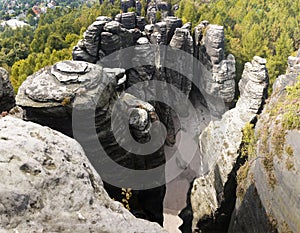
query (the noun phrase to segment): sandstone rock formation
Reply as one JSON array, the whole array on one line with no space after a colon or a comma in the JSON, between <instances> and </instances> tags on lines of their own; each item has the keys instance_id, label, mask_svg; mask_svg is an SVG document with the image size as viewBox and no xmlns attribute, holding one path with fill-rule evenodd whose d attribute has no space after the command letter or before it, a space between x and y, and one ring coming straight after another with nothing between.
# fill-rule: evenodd
<instances>
[{"instance_id":1,"label":"sandstone rock formation","mask_svg":"<svg viewBox=\"0 0 300 233\"><path fill-rule=\"evenodd\" d=\"M230 199L234 196L235 189L230 187L233 178L232 174L237 170L236 165L242 138L242 130L246 123L252 121L260 111L266 97L268 84L268 74L265 66L266 60L259 57L254 57L253 62L245 64L245 69L239 84L241 95L237 103L235 108L228 111L223 115L221 120L211 121L207 128L203 131L199 138L199 141L202 165L202 176L195 180L191 193L191 204L193 211L193 229L200 228L200 230L218 230L221 224L222 230L229 222L231 213L230 209L234 208L234 199Z\"/></svg>"},{"instance_id":2,"label":"sandstone rock formation","mask_svg":"<svg viewBox=\"0 0 300 233\"><path fill-rule=\"evenodd\" d=\"M239 171L238 179L237 200L234 213L233 213L229 232L298 232L300 228L299 223L300 218L299 197L300 190L299 175L299 156L300 151L299 142L300 138L299 91L296 87L292 89L287 86L299 86L299 79L297 79L300 73L299 60L300 56L296 57L289 57L287 74L279 76L276 80L273 86L273 92L258 121L255 128L255 132L254 155L248 157L248 161Z\"/></svg>"},{"instance_id":3,"label":"sandstone rock formation","mask_svg":"<svg viewBox=\"0 0 300 233\"><path fill-rule=\"evenodd\" d=\"M12 108L13 108L15 104L15 100L14 91L10 82L8 72L4 69L0 67L0 114L4 111L8 111Z\"/></svg>"},{"instance_id":4,"label":"sandstone rock formation","mask_svg":"<svg viewBox=\"0 0 300 233\"><path fill-rule=\"evenodd\" d=\"M86 30L84 41L79 41L77 46L73 49L73 60L83 60L95 63L100 62L103 57L124 48L134 45L138 45L139 38L146 36L150 43L156 45L167 45L193 54L203 64L197 70L207 69L207 71L194 74L192 78L195 86L203 88L202 93L206 98L202 101L207 105L214 116L219 117L225 112L232 103L235 95L235 59L232 55L228 55L225 59L224 44L224 30L222 26L214 25L210 25L208 21L204 21L195 28L195 35L194 39L191 38L190 29L190 24L182 25L182 20L173 16L168 16L162 19L162 22L137 26L142 19L131 12L117 15L115 19L119 24L106 18L100 17ZM173 78L168 78L167 71L169 69L164 69L164 60L169 56L163 51L154 51L155 55L156 72L154 76L150 68L151 78L158 80L164 80L180 88L184 93L189 94L191 87L191 82L185 82L182 78L185 74L177 75ZM134 56L128 53L122 54L122 50L115 54L115 59L111 62L121 68L120 60L129 60L121 56ZM175 67L180 66L187 66L193 69L193 64L182 64L173 61ZM139 73L129 72L128 80L130 80L132 74L134 81ZM132 59L131 67L140 66L136 59ZM163 122L165 117L160 116ZM149 78L148 74L146 77L141 79L145 79ZM222 104L218 104L221 100Z\"/></svg>"},{"instance_id":5,"label":"sandstone rock formation","mask_svg":"<svg viewBox=\"0 0 300 233\"><path fill-rule=\"evenodd\" d=\"M151 47L150 44L159 45L169 45L173 48L182 50L190 54L193 54L193 42L188 25L181 29L182 24L182 20L176 17L165 17L162 22L151 25L141 26L145 28L145 33L136 28L139 18L134 13L130 12L117 15L114 21L100 18L89 27L85 33L85 38L73 49L73 60L83 60L95 63L102 63L113 68L114 66L123 67L127 69L126 73L127 77L126 82L126 87L130 87L140 81L155 80L164 81L177 87L188 97L191 90L191 81L184 77L185 74L180 74L164 68L165 63L164 58L168 57L165 51ZM175 132L170 107L163 105L154 103L155 107L160 119L167 127L169 144L174 144L175 136ZM180 70L187 67L191 68L189 73L192 73L192 67L187 59L178 57L174 62L174 56L169 63ZM143 90L139 90L134 95L138 97L144 96ZM135 48L122 51L125 48L135 44ZM148 65L141 65L143 60ZM113 56L107 57L109 55L117 51ZM91 57L85 57L87 53ZM103 56L106 56L103 60Z\"/></svg>"},{"instance_id":6,"label":"sandstone rock formation","mask_svg":"<svg viewBox=\"0 0 300 233\"><path fill-rule=\"evenodd\" d=\"M156 14L157 10L156 5L154 2L150 2L147 6L147 18L149 23L151 24L155 24L156 22Z\"/></svg>"},{"instance_id":7,"label":"sandstone rock formation","mask_svg":"<svg viewBox=\"0 0 300 233\"><path fill-rule=\"evenodd\" d=\"M27 122L8 116L0 119L0 142L1 146L0 161L0 173L1 177L0 190L0 228L2 232L89 232L166 232L157 224L136 218L119 203L111 200L104 189L101 179L86 157L80 145L74 140L58 132L31 122Z\"/></svg>"},{"instance_id":8,"label":"sandstone rock formation","mask_svg":"<svg viewBox=\"0 0 300 233\"><path fill-rule=\"evenodd\" d=\"M127 12L129 13L124 13L116 15L115 20L119 22L127 29L131 29L135 28L137 24L136 19L137 21L137 18L134 12Z\"/></svg>"},{"instance_id":9,"label":"sandstone rock formation","mask_svg":"<svg viewBox=\"0 0 300 233\"><path fill-rule=\"evenodd\" d=\"M118 92L126 78L124 69L116 68L107 68L81 61L66 61L58 63L51 67L46 68L27 78L19 89L17 97L17 104L25 110L25 119L48 126L70 136L74 137L79 141L93 165L104 181L109 194L117 200L123 198L115 196L115 188L107 184L118 177L118 183L128 187L134 188L129 182L133 178L125 172L120 171L117 166L106 166L111 160L124 167L132 169L150 169L164 164L165 160L163 149L159 148L146 156L138 156L130 152L136 150L136 144L127 142L131 135L138 143L146 143L151 140L150 133L152 126L158 119L154 108L149 104L139 100L128 94L123 95L116 107L115 104L118 98ZM157 195L151 195L141 209L146 212L145 218L162 223L162 203L165 190L164 184L159 188L155 189ZM154 177L149 183L154 182L164 183L164 170L160 171L157 181ZM117 109L117 115L113 117L113 108ZM150 199L155 198L155 205ZM125 140L122 147L119 143ZM122 190L118 188L119 196ZM133 205L132 211L137 211ZM157 135L152 138L160 139ZM149 200L151 205L146 206ZM158 143L163 146L163 141ZM129 122L129 130L126 130ZM100 140L102 146L98 145ZM114 182L112 185L118 186ZM126 145L126 149L122 148Z\"/></svg>"},{"instance_id":10,"label":"sandstone rock formation","mask_svg":"<svg viewBox=\"0 0 300 233\"><path fill-rule=\"evenodd\" d=\"M154 24L158 22L158 20L163 20L167 17L171 15L171 5L166 2L158 0L159 1L150 1L147 6L147 17L148 21L150 24ZM159 18L158 16L159 13Z\"/></svg>"},{"instance_id":11,"label":"sandstone rock formation","mask_svg":"<svg viewBox=\"0 0 300 233\"><path fill-rule=\"evenodd\" d=\"M230 105L233 100L235 96L235 60L234 56L230 54L225 58L224 30L223 26L209 24L209 21L202 21L199 25L195 27L194 32L195 52L194 54L211 73L212 71L212 75L206 75L202 77L196 77L193 81L196 83L202 82L204 84L197 84L199 85L203 85L205 90L208 95L213 96L218 96L226 105ZM212 103L210 107L215 113L215 115L220 116L227 110L225 109L217 109ZM210 104L209 102L206 104Z\"/></svg>"},{"instance_id":12,"label":"sandstone rock formation","mask_svg":"<svg viewBox=\"0 0 300 233\"><path fill-rule=\"evenodd\" d=\"M116 19L121 22L113 21L107 17L98 17L96 21L90 25L84 34L84 39L79 41L77 45L74 47L72 55L74 60L87 61L93 63L95 63L100 60L104 56L112 53L120 49L128 47L133 45L134 41L133 40L134 33L129 31L127 28L132 29L137 27L137 21L135 13L122 13L124 14L117 15ZM143 26L140 22L140 26L143 27ZM141 19L138 21L141 22Z\"/></svg>"},{"instance_id":13,"label":"sandstone rock formation","mask_svg":"<svg viewBox=\"0 0 300 233\"><path fill-rule=\"evenodd\" d=\"M121 0L121 9L123 12L127 12L129 8L135 7L136 5L136 4L135 0Z\"/></svg>"}]
</instances>

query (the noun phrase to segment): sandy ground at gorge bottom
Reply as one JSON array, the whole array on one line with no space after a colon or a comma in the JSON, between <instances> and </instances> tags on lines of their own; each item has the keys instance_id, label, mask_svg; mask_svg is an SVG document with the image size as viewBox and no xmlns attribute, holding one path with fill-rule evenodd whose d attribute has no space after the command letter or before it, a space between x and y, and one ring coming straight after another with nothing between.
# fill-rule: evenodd
<instances>
[{"instance_id":1,"label":"sandy ground at gorge bottom","mask_svg":"<svg viewBox=\"0 0 300 233\"><path fill-rule=\"evenodd\" d=\"M200 153L198 144L199 140L199 136L209 123L211 119L209 112L205 107L198 102L196 102L195 109L197 113L197 121L195 121L195 117L190 114L187 117L183 118L180 124L177 118L175 121L178 132L176 138L176 143L173 147L165 146L165 151L167 162L173 157L180 143L182 145L183 151L182 158L176 160L178 166L166 166L166 176L174 174L177 172L176 178L167 183L167 189L164 201L164 228L170 233L178 233L182 232L177 228L182 224L182 220L177 216L186 205L187 193L190 187L190 184L195 177L199 177L200 163ZM185 132L192 132L189 138L193 138L193 142L187 138ZM194 154L193 155L191 160L190 154Z\"/></svg>"}]
</instances>

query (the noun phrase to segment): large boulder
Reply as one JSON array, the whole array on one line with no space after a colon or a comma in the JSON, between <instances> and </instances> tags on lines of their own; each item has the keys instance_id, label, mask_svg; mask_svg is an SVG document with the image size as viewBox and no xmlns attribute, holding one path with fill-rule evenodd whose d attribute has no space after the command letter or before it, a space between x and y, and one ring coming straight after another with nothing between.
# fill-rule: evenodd
<instances>
[{"instance_id":1,"label":"large boulder","mask_svg":"<svg viewBox=\"0 0 300 233\"><path fill-rule=\"evenodd\" d=\"M238 164L239 151L242 140L242 130L247 122L251 122L260 111L266 97L268 82L268 74L265 66L266 60L258 57L254 57L253 61L246 64L240 83L240 89L241 95L237 103L236 107L228 111L223 115L221 120L211 121L207 128L201 134L199 138L201 166L200 177L195 179L191 193L191 204L193 212L193 229L200 228L201 230L208 229L218 230L228 227L232 209L234 208L234 197L235 193L234 182L234 173L236 172Z\"/></svg>"},{"instance_id":2,"label":"large boulder","mask_svg":"<svg viewBox=\"0 0 300 233\"><path fill-rule=\"evenodd\" d=\"M122 201L121 192L122 187L132 187L125 168L122 173L117 165L110 169L105 165L112 160L123 167L135 170L149 169L165 164L164 151L160 148L146 156L138 156L132 152L136 150L137 144L124 142L122 147L119 143L130 138L130 134L138 143L146 143L151 140L150 133L153 125L159 121L154 108L149 104L140 100L129 94L122 95L118 102L119 92L122 88L126 78L124 69L116 68L103 68L102 66L80 61L63 61L40 71L27 78L20 87L17 97L17 104L25 110L24 118L28 120L48 126L77 139L83 147L88 157L105 182L105 186L112 198ZM143 211L148 214L143 217L152 221L156 221L162 224L162 203L165 191L164 182L164 170L160 171L159 181L154 179L148 182L160 182L161 186L158 190L159 195L149 195L148 199L143 200L144 204ZM118 183L111 185L119 187L118 191L109 184L119 176ZM137 207L131 206L132 211L137 211ZM155 199L155 205L147 203L153 203L151 199ZM126 144L127 148L123 148ZM137 196L141 195L137 192Z\"/></svg>"},{"instance_id":3,"label":"large boulder","mask_svg":"<svg viewBox=\"0 0 300 233\"><path fill-rule=\"evenodd\" d=\"M275 81L273 88L273 92L258 121L255 127L252 138L252 153L248 153L248 162L238 171L238 178L237 199L231 222L229 232L298 232L300 228L299 222L300 218L299 198L300 192L299 174L300 164L299 156L300 152L299 142L300 138L300 121L299 110L300 106L299 79L296 78L300 75L299 57L289 57L288 62L289 66L286 75L280 75Z\"/></svg>"},{"instance_id":4,"label":"large boulder","mask_svg":"<svg viewBox=\"0 0 300 233\"><path fill-rule=\"evenodd\" d=\"M88 232L165 232L158 224L135 218L132 214L119 203L111 200L105 191L100 177L86 157L81 147L75 140L49 128L8 116L0 119L0 142L1 146L0 161L0 173L1 177L0 190L0 226L1 232Z\"/></svg>"},{"instance_id":5,"label":"large boulder","mask_svg":"<svg viewBox=\"0 0 300 233\"><path fill-rule=\"evenodd\" d=\"M0 113L4 111L8 111L15 106L15 98L14 91L9 79L9 75L7 71L4 69L0 67Z\"/></svg>"}]
</instances>

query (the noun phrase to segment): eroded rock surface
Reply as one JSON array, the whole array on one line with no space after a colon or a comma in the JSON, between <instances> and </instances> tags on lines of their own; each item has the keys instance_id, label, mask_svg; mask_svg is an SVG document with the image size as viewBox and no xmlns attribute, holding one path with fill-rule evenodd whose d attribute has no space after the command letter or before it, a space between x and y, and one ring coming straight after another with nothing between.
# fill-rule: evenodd
<instances>
[{"instance_id":1,"label":"eroded rock surface","mask_svg":"<svg viewBox=\"0 0 300 233\"><path fill-rule=\"evenodd\" d=\"M119 203L111 200L104 189L101 179L86 157L80 145L74 140L58 132L31 122L27 122L8 116L0 119L0 173L1 177L0 190L0 229L6 232L101 232L166 232L157 224L136 218Z\"/></svg>"},{"instance_id":2,"label":"eroded rock surface","mask_svg":"<svg viewBox=\"0 0 300 233\"><path fill-rule=\"evenodd\" d=\"M229 223L231 213L230 211L234 206L234 200L229 200L235 192L235 188L230 193L230 177L232 172L234 172L242 139L242 130L247 122L251 122L260 111L266 97L268 84L268 74L265 66L266 62L264 58L254 57L253 61L246 64L241 80L239 84L241 95L235 108L228 111L223 115L221 120L212 121L199 137L199 141L202 165L202 176L198 178L194 181L194 185L191 191L191 204L193 211L193 229L199 228L202 230L206 229L215 230L219 227L224 230L224 225ZM223 205L227 205L224 212Z\"/></svg>"},{"instance_id":3,"label":"eroded rock surface","mask_svg":"<svg viewBox=\"0 0 300 233\"><path fill-rule=\"evenodd\" d=\"M0 113L2 113L4 111L8 111L15 106L15 98L14 91L10 82L8 72L4 69L0 67Z\"/></svg>"},{"instance_id":4,"label":"eroded rock surface","mask_svg":"<svg viewBox=\"0 0 300 233\"><path fill-rule=\"evenodd\" d=\"M240 175L237 192L237 200L229 231L232 232L298 232L300 228L299 222L300 220L299 195L300 191L299 174L300 164L299 158L300 150L299 143L300 137L299 94L294 87L294 94L288 94L286 86L290 87L300 83L298 77L300 73L299 57L289 57L288 62L288 69L286 75L280 75L275 81L273 88L273 92L258 121L255 128L255 135L257 139L254 144L255 156L248 158L249 162L244 165L239 171Z\"/></svg>"},{"instance_id":5,"label":"eroded rock surface","mask_svg":"<svg viewBox=\"0 0 300 233\"><path fill-rule=\"evenodd\" d=\"M17 97L17 104L25 110L24 118L50 127L75 138L79 141L88 157L105 182L108 193L117 200L123 201L121 197L115 195L117 191L108 184L115 177L119 177L118 182L126 187L135 188L128 184L130 179L126 172L121 172L118 166L106 166L111 160L124 167L132 169L150 169L164 164L165 160L163 149L159 147L153 152L146 156L138 156L130 152L135 150L136 144L123 142L130 148L123 149L118 140L126 140L132 136L138 143L145 143L151 140L150 133L153 124L159 120L153 106L128 94L123 95L119 101L117 107L115 105L124 82L125 77L125 70L120 68L108 68L81 61L63 61L40 71L27 78L19 89ZM146 213L143 217L162 224L162 203L165 191L164 182L164 170L161 170L160 176L148 182L160 182L162 187L156 188L156 195L149 195L148 199L142 209ZM118 195L122 193L120 185L112 184L118 187ZM113 114L113 107L117 108L115 116ZM132 211L136 211L135 207L131 205ZM159 145L163 146L163 140ZM150 201L151 197L156 201Z\"/></svg>"},{"instance_id":6,"label":"eroded rock surface","mask_svg":"<svg viewBox=\"0 0 300 233\"><path fill-rule=\"evenodd\" d=\"M176 17L170 16L164 18L162 22L154 24L140 26L137 28L140 18L131 12L118 14L113 22L108 19L99 18L93 24L88 27L83 40L78 42L73 51L73 60L83 60L95 63L103 63L110 67L125 67L127 78L124 86L129 87L141 81L159 80L173 85L185 94L187 99L191 90L192 82L192 67L190 59L186 59L183 57L177 57L171 56L171 61L164 61L169 56L166 53L166 48L158 49L150 45L170 45L171 48L183 50L189 54L193 54L193 40L190 33L190 27L186 24L182 29L182 20ZM161 121L165 124L168 132L168 138L167 143L171 144L175 144L175 131L171 112L171 108L159 103L153 103ZM139 89L133 94L140 98L145 96L144 91ZM174 67L181 72L181 73L165 68L166 62L169 64L169 69ZM136 45L133 49L121 50L132 45ZM184 72L185 67L190 67L189 72ZM168 97L170 91L166 91L167 92L162 94ZM86 53L89 54L90 58L86 57ZM139 29L146 28L144 32ZM184 109L180 112L186 112ZM112 54L112 56L106 56ZM186 78L188 76L190 80Z\"/></svg>"},{"instance_id":7,"label":"eroded rock surface","mask_svg":"<svg viewBox=\"0 0 300 233\"><path fill-rule=\"evenodd\" d=\"M211 24L207 21L202 21L199 25L195 27L194 31L195 53L194 52L195 57L199 59L202 63L213 75L205 75L201 77L195 77L193 81L196 83L203 82L204 89L208 95L213 96L220 97L220 100L224 102L226 108L223 106L218 107L212 106L215 104L207 101L207 103L214 113L215 115L220 117L227 109L226 105L230 105L233 100L235 96L235 60L234 56L230 54L225 58L225 45L224 41L225 39L223 26L215 25Z\"/></svg>"}]
</instances>

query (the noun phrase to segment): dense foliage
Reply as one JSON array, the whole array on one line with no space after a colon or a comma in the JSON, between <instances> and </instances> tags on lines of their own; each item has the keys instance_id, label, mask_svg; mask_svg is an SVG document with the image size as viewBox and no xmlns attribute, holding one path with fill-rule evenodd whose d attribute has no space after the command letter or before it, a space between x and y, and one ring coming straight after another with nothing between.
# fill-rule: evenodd
<instances>
[{"instance_id":1,"label":"dense foliage","mask_svg":"<svg viewBox=\"0 0 300 233\"><path fill-rule=\"evenodd\" d=\"M17 29L19 30L14 30L9 27L7 27L1 32L0 33L0 66L1 66L9 70L10 70L10 68L14 63L16 61L27 58L27 57L30 53L30 44L33 38L34 32L33 28L32 28L28 26L25 27Z\"/></svg>"},{"instance_id":2,"label":"dense foliage","mask_svg":"<svg viewBox=\"0 0 300 233\"><path fill-rule=\"evenodd\" d=\"M210 1L210 3L203 3L199 0L181 0L179 9L176 13L177 16L182 18L184 22L191 21L193 26L203 20L207 20L211 23L222 25L224 26L227 43L227 52L234 54L237 60L237 64L238 76L240 76L245 62L251 61L254 55L265 57L268 61L267 66L272 84L275 78L280 74L285 73L287 60L288 56L298 49L300 44L300 2L292 0L234 0L222 0Z\"/></svg>"}]
</instances>

